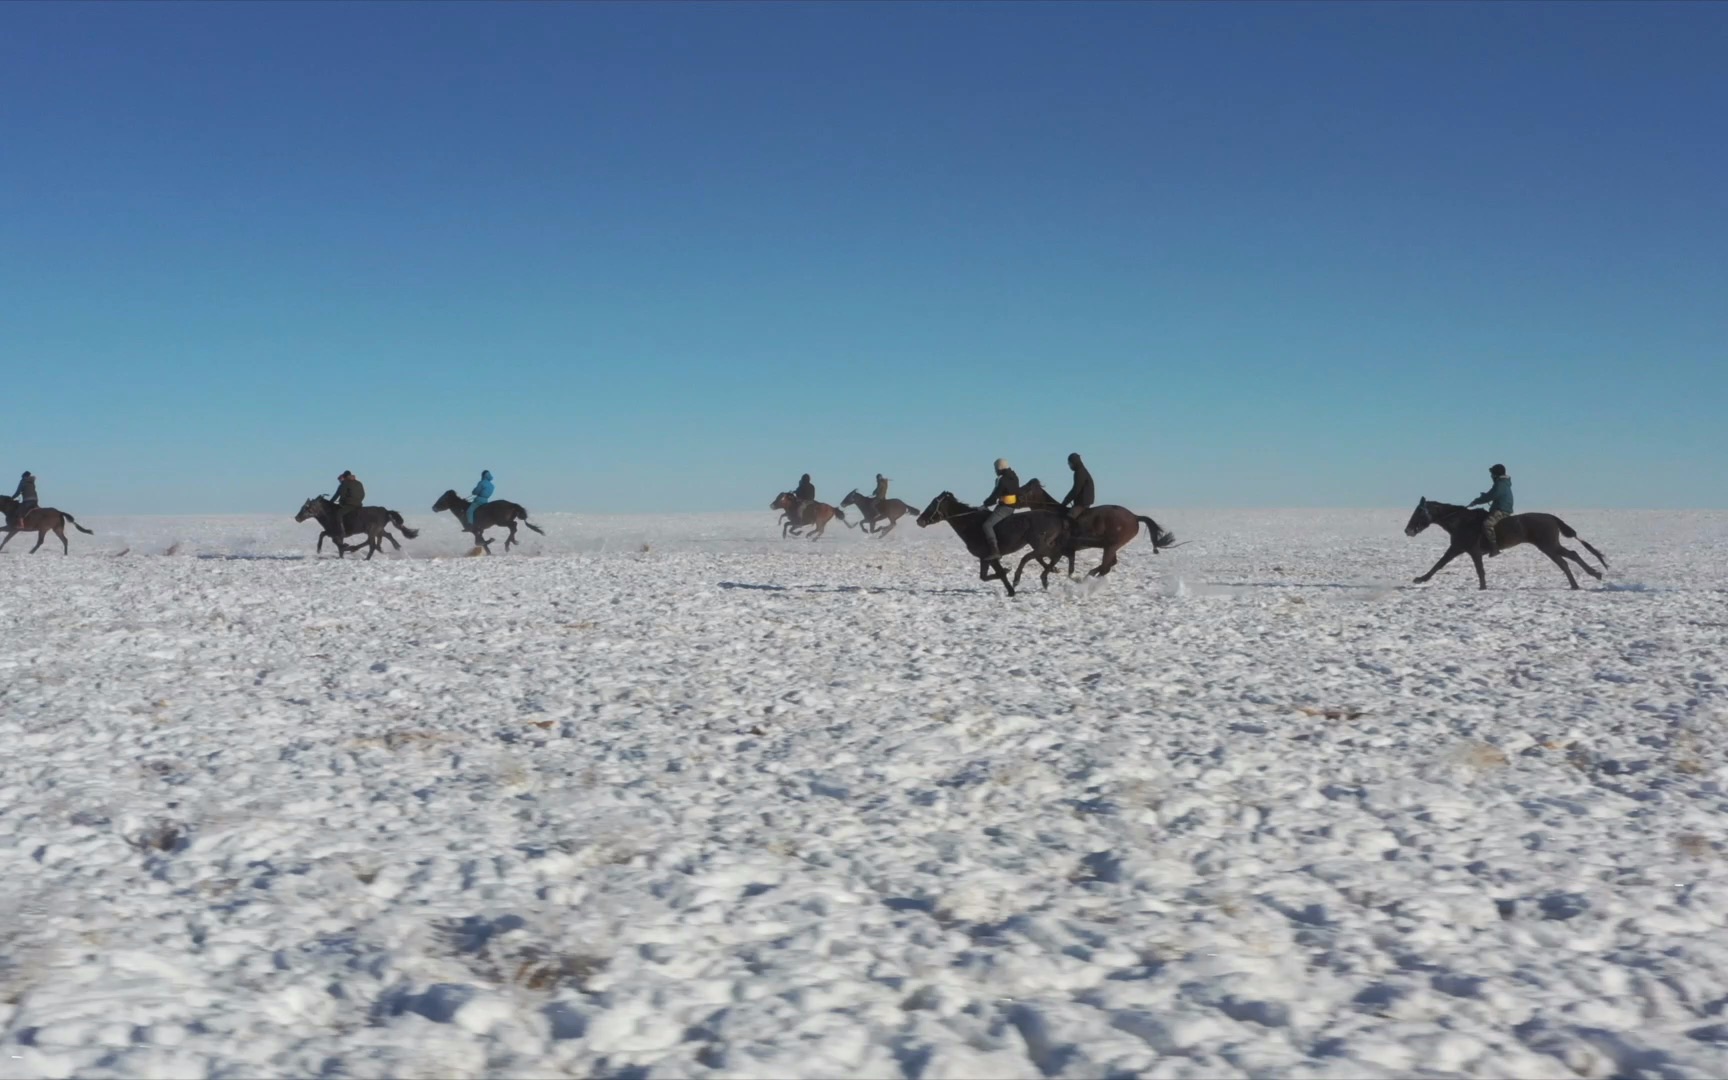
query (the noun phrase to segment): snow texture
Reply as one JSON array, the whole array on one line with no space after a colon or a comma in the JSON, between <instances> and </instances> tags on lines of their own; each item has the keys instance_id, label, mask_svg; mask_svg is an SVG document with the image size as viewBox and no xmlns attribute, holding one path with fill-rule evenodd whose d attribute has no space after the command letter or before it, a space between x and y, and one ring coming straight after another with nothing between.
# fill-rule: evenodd
<instances>
[{"instance_id":1,"label":"snow texture","mask_svg":"<svg viewBox=\"0 0 1728 1080\"><path fill-rule=\"evenodd\" d=\"M273 519L87 519L72 554L0 555L0 924L0 1076L1195 1077L1728 1076L1728 692L1728 514L1567 512L1613 564L1606 584L1575 592L1529 547L1492 560L1487 594L1462 560L1425 588L1407 584L1445 548L1443 534L1401 535L1407 512L1157 513L1188 545L1155 557L1142 534L1111 578L1004 597L943 527L782 542L772 514L606 519L547 515L517 554L471 559L453 519L411 514L424 536L370 562L310 557L315 527Z\"/></svg>"}]
</instances>

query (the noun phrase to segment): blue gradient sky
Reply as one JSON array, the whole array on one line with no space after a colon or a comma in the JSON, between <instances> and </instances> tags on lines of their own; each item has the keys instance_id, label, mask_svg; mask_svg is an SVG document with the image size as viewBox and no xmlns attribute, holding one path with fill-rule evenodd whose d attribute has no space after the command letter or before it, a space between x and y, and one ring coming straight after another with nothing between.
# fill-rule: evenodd
<instances>
[{"instance_id":1,"label":"blue gradient sky","mask_svg":"<svg viewBox=\"0 0 1728 1080\"><path fill-rule=\"evenodd\" d=\"M5 370L0 479L34 468L48 502L84 512L289 512L349 467L379 502L412 509L492 468L505 496L542 510L756 509L807 469L833 498L882 470L918 502L944 488L980 498L996 455L1060 483L1069 449L1086 452L1105 500L1157 506L1392 506L1477 494L1493 460L1510 465L1522 507L1728 506L1728 4L791 5L25 4L0 4L0 369Z\"/></svg>"}]
</instances>

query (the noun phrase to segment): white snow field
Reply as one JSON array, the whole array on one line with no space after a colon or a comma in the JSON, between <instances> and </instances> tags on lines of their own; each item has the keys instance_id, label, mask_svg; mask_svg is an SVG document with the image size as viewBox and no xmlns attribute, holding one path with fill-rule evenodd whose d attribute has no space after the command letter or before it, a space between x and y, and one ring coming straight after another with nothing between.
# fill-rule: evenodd
<instances>
[{"instance_id":1,"label":"white snow field","mask_svg":"<svg viewBox=\"0 0 1728 1080\"><path fill-rule=\"evenodd\" d=\"M1156 512L1188 545L1155 557L1142 534L1111 579L1003 597L944 528L782 542L772 513L642 519L547 515L517 554L471 559L450 518L408 514L424 536L372 562L310 558L315 528L282 518L87 519L68 559L13 541L0 565L0 1076L307 1077L1723 1077L1728 1069L1728 513L1563 512L1613 563L1606 583L1576 592L1530 547L1491 561L1487 594L1464 561L1413 588L1446 544L1437 530L1406 539L1408 509L1377 512Z\"/></svg>"}]
</instances>

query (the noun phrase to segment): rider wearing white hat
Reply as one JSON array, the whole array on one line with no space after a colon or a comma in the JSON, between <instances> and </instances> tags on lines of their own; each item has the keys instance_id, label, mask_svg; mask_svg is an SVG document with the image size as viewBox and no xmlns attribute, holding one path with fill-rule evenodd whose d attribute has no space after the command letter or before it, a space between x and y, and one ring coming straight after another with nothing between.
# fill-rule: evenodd
<instances>
[{"instance_id":1,"label":"rider wearing white hat","mask_svg":"<svg viewBox=\"0 0 1728 1080\"><path fill-rule=\"evenodd\" d=\"M1000 558L1001 553L995 533L996 525L1014 512L1020 501L1020 483L1016 474L1005 458L999 458L995 461L996 485L982 505L987 509L994 508L984 524L984 532L990 546L993 558Z\"/></svg>"}]
</instances>

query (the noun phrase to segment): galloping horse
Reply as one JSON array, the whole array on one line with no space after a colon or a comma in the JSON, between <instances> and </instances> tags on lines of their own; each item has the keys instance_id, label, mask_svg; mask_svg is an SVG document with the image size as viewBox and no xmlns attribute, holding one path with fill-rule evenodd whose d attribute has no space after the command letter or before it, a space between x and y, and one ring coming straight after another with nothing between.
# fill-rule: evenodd
<instances>
[{"instance_id":1,"label":"galloping horse","mask_svg":"<svg viewBox=\"0 0 1728 1080\"><path fill-rule=\"evenodd\" d=\"M1413 580L1418 584L1425 583L1459 554L1468 554L1474 562L1481 591L1487 588L1483 557L1488 551L1484 529L1486 511L1424 499L1420 500L1405 529L1407 536L1414 537L1433 523L1449 533L1451 543L1445 553L1429 571ZM1598 581L1604 576L1574 551L1560 544L1561 537L1578 540L1605 568L1609 564L1601 552L1577 535L1576 531L1555 515L1542 513L1523 513L1504 518L1496 525L1496 537L1500 551L1526 542L1534 545L1558 565L1575 591L1580 588L1566 560L1571 559Z\"/></svg>"},{"instance_id":2,"label":"galloping horse","mask_svg":"<svg viewBox=\"0 0 1728 1080\"><path fill-rule=\"evenodd\" d=\"M476 511L471 526L467 516L470 501L461 497L452 489L445 492L432 507L434 512L449 511L456 516L463 529L473 535L480 546L490 555L490 543L484 536L485 530L492 527L506 527L510 531L505 543L506 553L517 542L516 527L518 521L537 534L544 535L544 531L530 521L528 511L520 505L506 500L496 500L482 505Z\"/></svg>"},{"instance_id":3,"label":"galloping horse","mask_svg":"<svg viewBox=\"0 0 1728 1080\"><path fill-rule=\"evenodd\" d=\"M862 526L866 531L881 537L892 531L901 517L911 514L915 508L898 498L888 498L879 500L872 496L864 496L855 488L843 500L841 506L856 506L863 517ZM888 524L884 527L879 527L884 518Z\"/></svg>"},{"instance_id":4,"label":"galloping horse","mask_svg":"<svg viewBox=\"0 0 1728 1080\"><path fill-rule=\"evenodd\" d=\"M417 538L418 531L407 527L399 513L382 507L369 506L350 511L344 518L342 536L338 536L335 527L335 506L325 495L307 499L295 517L297 523L313 518L321 527L316 552L321 553L323 541L327 536L334 541L340 557L345 558L346 553L366 548L368 561L382 548L380 540L389 540L398 552L402 546L386 528L393 524L407 540ZM344 537L363 533L367 538L366 542L350 546L343 543Z\"/></svg>"},{"instance_id":5,"label":"galloping horse","mask_svg":"<svg viewBox=\"0 0 1728 1080\"><path fill-rule=\"evenodd\" d=\"M963 504L951 492L943 492L935 498L916 521L921 528L946 521L980 564L979 580L986 581L995 578L1002 582L1010 596L1015 595L1015 586L1026 562L1036 559L1042 567L1041 582L1047 590L1049 577L1061 555L1070 554L1076 542L1073 525L1064 513L1042 510L1031 510L1009 516L998 523L995 530L999 550L993 554L983 528L988 511ZM1013 553L1022 547L1031 547L1029 553L1023 557L1011 582L1000 560L1000 555Z\"/></svg>"},{"instance_id":6,"label":"galloping horse","mask_svg":"<svg viewBox=\"0 0 1728 1080\"><path fill-rule=\"evenodd\" d=\"M1135 514L1125 507L1114 504L1103 504L1091 507L1074 518L1073 545L1065 554L1068 560L1070 578L1075 574L1075 550L1087 548L1102 548L1105 553L1099 566L1090 571L1088 576L1104 576L1118 564L1117 553L1137 536L1141 524L1145 525L1152 539L1154 553L1175 545L1174 535L1164 530L1150 517ZM1051 496L1036 478L1021 485L1021 505L1031 509L1065 512L1060 503Z\"/></svg>"},{"instance_id":7,"label":"galloping horse","mask_svg":"<svg viewBox=\"0 0 1728 1080\"><path fill-rule=\"evenodd\" d=\"M808 538L813 541L821 537L830 521L838 520L849 528L857 527L846 520L843 511L831 505L813 500L799 500L792 492L781 492L770 505L770 509L780 510L783 514L782 531L783 539L789 535L800 535L803 528L814 526L816 531Z\"/></svg>"},{"instance_id":8,"label":"galloping horse","mask_svg":"<svg viewBox=\"0 0 1728 1080\"><path fill-rule=\"evenodd\" d=\"M37 507L17 518L16 524L12 524L13 516L22 504L11 496L0 496L0 514L5 514L5 537L0 543L0 550L19 532L38 531L38 540L30 553L34 553L42 547L48 533L53 532L62 542L64 555L69 554L69 546L64 529L65 524L70 523L80 532L90 535L95 533L76 522L71 514L49 507Z\"/></svg>"}]
</instances>

